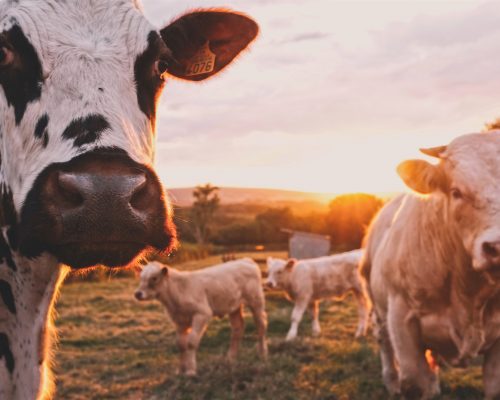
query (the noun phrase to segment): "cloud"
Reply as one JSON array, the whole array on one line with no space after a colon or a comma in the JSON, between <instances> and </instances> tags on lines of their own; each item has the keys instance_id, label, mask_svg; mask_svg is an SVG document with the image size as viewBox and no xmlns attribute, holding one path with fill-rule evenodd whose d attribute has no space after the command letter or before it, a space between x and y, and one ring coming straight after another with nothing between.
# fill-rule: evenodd
<instances>
[{"instance_id":1,"label":"cloud","mask_svg":"<svg viewBox=\"0 0 500 400\"><path fill-rule=\"evenodd\" d=\"M288 39L283 40L281 43L285 44L288 43L294 43L306 41L316 40L320 40L326 38L330 36L328 33L320 32L306 32L299 34L295 35Z\"/></svg>"},{"instance_id":2,"label":"cloud","mask_svg":"<svg viewBox=\"0 0 500 400\"><path fill-rule=\"evenodd\" d=\"M354 160L362 150L366 163L383 164L386 169L377 172L392 176L395 163L419 147L443 144L462 133L480 130L484 123L500 115L500 81L497 77L500 63L500 26L497 22L497 2L333 2L329 0L316 0L313 6L304 0L274 1L226 0L227 6L246 12L260 22L261 34L251 50L220 76L201 84L173 81L168 83L158 111L159 167L162 174L171 178L174 170L178 185L184 180L204 182L210 173L214 174L210 180L223 184L237 180L235 172L241 175L241 183L252 180L252 185L284 182L287 173L299 174L300 168L292 169L288 160L321 169L330 164L324 149L335 148L335 157ZM171 0L143 0L145 12L159 24L183 12L186 4ZM392 166L380 155L372 151L378 145L388 148L395 143L390 159ZM331 174L328 191L336 191L334 183L345 184L335 172ZM194 5L203 7L217 5L213 1L199 0ZM365 182L367 186L376 179L373 175ZM363 180L363 173L352 178Z\"/></svg>"}]
</instances>

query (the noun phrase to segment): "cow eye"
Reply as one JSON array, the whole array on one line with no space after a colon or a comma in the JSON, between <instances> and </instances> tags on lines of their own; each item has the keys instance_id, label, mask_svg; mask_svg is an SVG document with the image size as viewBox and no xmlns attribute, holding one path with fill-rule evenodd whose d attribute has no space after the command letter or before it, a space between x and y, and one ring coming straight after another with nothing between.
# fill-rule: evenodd
<instances>
[{"instance_id":1,"label":"cow eye","mask_svg":"<svg viewBox=\"0 0 500 400\"><path fill-rule=\"evenodd\" d=\"M1 46L0 49L0 67L6 67L12 64L14 57L14 55L11 49L10 49L5 46Z\"/></svg>"},{"instance_id":2,"label":"cow eye","mask_svg":"<svg viewBox=\"0 0 500 400\"><path fill-rule=\"evenodd\" d=\"M455 188L451 188L450 191L450 193L453 198L458 200L463 198L463 194L462 193L459 189Z\"/></svg>"},{"instance_id":3,"label":"cow eye","mask_svg":"<svg viewBox=\"0 0 500 400\"><path fill-rule=\"evenodd\" d=\"M163 59L160 59L156 61L155 66L155 71L158 76L162 79L164 79L164 75L168 70L169 66L169 62L168 61Z\"/></svg>"},{"instance_id":4,"label":"cow eye","mask_svg":"<svg viewBox=\"0 0 500 400\"><path fill-rule=\"evenodd\" d=\"M150 278L148 282L148 287L152 289L154 289L156 286L157 282L157 278L155 277L151 278Z\"/></svg>"}]
</instances>

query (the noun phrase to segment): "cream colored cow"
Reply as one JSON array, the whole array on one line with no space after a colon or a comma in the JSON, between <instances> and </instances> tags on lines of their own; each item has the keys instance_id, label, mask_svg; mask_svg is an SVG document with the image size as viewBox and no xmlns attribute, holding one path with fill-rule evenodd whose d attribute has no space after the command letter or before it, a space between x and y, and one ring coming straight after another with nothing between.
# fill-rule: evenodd
<instances>
[{"instance_id":1,"label":"cream colored cow","mask_svg":"<svg viewBox=\"0 0 500 400\"><path fill-rule=\"evenodd\" d=\"M296 338L299 325L305 311L309 307L313 316L312 331L314 336L318 336L321 331L319 320L319 302L323 299L343 296L350 291L353 292L358 302L358 311L359 319L356 337L366 334L368 314L367 302L363 293L358 275L358 265L362 255L362 250L355 250L350 252L324 257L297 261L293 259L286 261L281 259L267 258L268 276L266 283L267 287L283 289L291 300L295 302L291 317L292 323L285 340L292 340Z\"/></svg>"},{"instance_id":2,"label":"cream colored cow","mask_svg":"<svg viewBox=\"0 0 500 400\"><path fill-rule=\"evenodd\" d=\"M243 258L195 271L179 271L156 262L151 262L143 268L140 278L140 284L134 295L139 301L157 299L164 305L169 316L176 326L178 343L180 354L180 374L196 375L196 352L202 337L210 320L214 317L229 316L231 327L231 340L228 357L231 361L235 360L244 329L243 308L245 304L251 311L256 325L259 342L258 349L262 358L267 358L267 344L266 340L267 318L260 269L254 261L248 258Z\"/></svg>"},{"instance_id":3,"label":"cream colored cow","mask_svg":"<svg viewBox=\"0 0 500 400\"><path fill-rule=\"evenodd\" d=\"M440 392L437 370L434 363L429 363L425 352L430 349L437 360L452 365L465 366L470 359L480 354L484 355L483 376L486 399L500 399L500 132L464 135L454 140L447 146L422 151L439 159L439 163L433 164L423 160L404 161L397 170L407 185L420 194L408 194L395 199L384 207L372 224L365 242L365 255L360 265L360 271L372 300L381 354L383 380L390 393L400 393L406 398L430 399Z\"/></svg>"}]
</instances>

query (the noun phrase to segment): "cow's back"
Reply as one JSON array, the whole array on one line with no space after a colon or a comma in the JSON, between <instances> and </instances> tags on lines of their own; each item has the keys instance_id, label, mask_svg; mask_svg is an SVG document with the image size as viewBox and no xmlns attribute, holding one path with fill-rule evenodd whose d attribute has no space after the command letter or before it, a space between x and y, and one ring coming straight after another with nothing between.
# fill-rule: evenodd
<instances>
[{"instance_id":1,"label":"cow's back","mask_svg":"<svg viewBox=\"0 0 500 400\"><path fill-rule=\"evenodd\" d=\"M363 241L363 246L364 252L360 264L360 274L366 281L370 281L372 262L378 249L385 238L395 216L403 201L404 201L405 195L400 195L393 199L382 208L373 219L368 227L366 235Z\"/></svg>"},{"instance_id":2,"label":"cow's back","mask_svg":"<svg viewBox=\"0 0 500 400\"><path fill-rule=\"evenodd\" d=\"M252 301L256 296L260 297L262 294L261 272L257 264L249 258L245 258L228 262L210 267L205 269L196 271L192 273L192 281L193 289L203 291L209 304L215 315L222 316L227 314L238 308L241 303L247 304Z\"/></svg>"},{"instance_id":3,"label":"cow's back","mask_svg":"<svg viewBox=\"0 0 500 400\"><path fill-rule=\"evenodd\" d=\"M357 278L357 267L362 253L361 249L353 251L319 258L302 260L298 262L295 268L293 279L293 286L296 293L300 295L308 292L314 299L318 299L343 296L348 290L359 288L359 282Z\"/></svg>"}]
</instances>

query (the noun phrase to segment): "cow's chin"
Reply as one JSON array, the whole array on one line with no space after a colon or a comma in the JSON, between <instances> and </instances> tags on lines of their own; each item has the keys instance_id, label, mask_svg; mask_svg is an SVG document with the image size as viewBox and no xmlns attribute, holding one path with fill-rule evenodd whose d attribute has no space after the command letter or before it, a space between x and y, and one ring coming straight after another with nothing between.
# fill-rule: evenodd
<instances>
[{"instance_id":1,"label":"cow's chin","mask_svg":"<svg viewBox=\"0 0 500 400\"><path fill-rule=\"evenodd\" d=\"M477 272L481 273L491 282L500 282L500 264L493 263L489 263L482 257L478 257L472 260L473 269Z\"/></svg>"},{"instance_id":2,"label":"cow's chin","mask_svg":"<svg viewBox=\"0 0 500 400\"><path fill-rule=\"evenodd\" d=\"M51 249L51 253L61 262L69 266L73 269L82 269L99 265L112 268L124 267L130 264L144 253L147 248L144 244L129 242L104 242L102 243L72 243L59 246Z\"/></svg>"}]
</instances>

